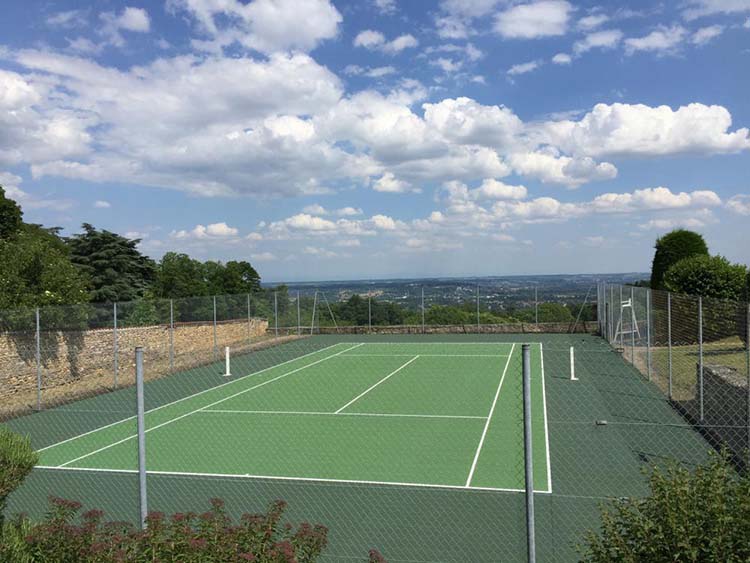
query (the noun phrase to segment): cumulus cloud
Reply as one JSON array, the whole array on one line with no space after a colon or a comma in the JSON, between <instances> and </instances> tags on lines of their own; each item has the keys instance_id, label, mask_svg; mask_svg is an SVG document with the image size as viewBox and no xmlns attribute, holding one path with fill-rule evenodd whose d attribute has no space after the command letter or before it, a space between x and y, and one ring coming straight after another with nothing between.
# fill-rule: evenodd
<instances>
[{"instance_id":1,"label":"cumulus cloud","mask_svg":"<svg viewBox=\"0 0 750 563\"><path fill-rule=\"evenodd\" d=\"M206 225L199 224L191 230L185 230L171 231L170 236L176 239L197 239L201 240L220 239L235 237L239 234L239 229L232 227L223 222Z\"/></svg>"},{"instance_id":2,"label":"cumulus cloud","mask_svg":"<svg viewBox=\"0 0 750 563\"><path fill-rule=\"evenodd\" d=\"M644 51L649 51L663 54L667 54L675 52L685 38L688 32L685 28L679 25L675 25L670 27L662 26L648 34L641 37L632 37L624 40L626 53L631 55L637 52Z\"/></svg>"},{"instance_id":3,"label":"cumulus cloud","mask_svg":"<svg viewBox=\"0 0 750 563\"><path fill-rule=\"evenodd\" d=\"M667 231L679 228L695 229L704 227L706 224L702 219L686 217L684 218L670 218L652 219L639 225L640 228L644 230L652 230Z\"/></svg>"},{"instance_id":4,"label":"cumulus cloud","mask_svg":"<svg viewBox=\"0 0 750 563\"><path fill-rule=\"evenodd\" d=\"M544 138L553 145L573 154L585 154L593 157L614 155L649 156L686 153L732 153L750 149L750 131L745 127L730 133L732 122L730 113L722 106L708 106L696 103L682 106L675 110L667 106L652 107L640 104L617 104L598 104L578 121L565 120L543 124Z\"/></svg>"},{"instance_id":5,"label":"cumulus cloud","mask_svg":"<svg viewBox=\"0 0 750 563\"><path fill-rule=\"evenodd\" d=\"M200 30L210 39L192 42L195 47L210 51L217 52L236 44L265 53L294 50L309 51L325 40L335 38L342 16L329 0L309 0L302 2L295 0L254 0L247 4L231 0L210 3L205 0L168 0L167 7L174 12L187 12L197 23Z\"/></svg>"},{"instance_id":6,"label":"cumulus cloud","mask_svg":"<svg viewBox=\"0 0 750 563\"><path fill-rule=\"evenodd\" d=\"M104 209L108 209L112 207L110 202L102 200L98 200L94 202L94 206L95 208Z\"/></svg>"},{"instance_id":7,"label":"cumulus cloud","mask_svg":"<svg viewBox=\"0 0 750 563\"><path fill-rule=\"evenodd\" d=\"M593 49L613 49L619 44L624 34L620 30L612 29L593 32L588 34L581 40L574 43L573 50L575 54L580 55Z\"/></svg>"},{"instance_id":8,"label":"cumulus cloud","mask_svg":"<svg viewBox=\"0 0 750 563\"><path fill-rule=\"evenodd\" d=\"M403 193L413 191L413 187L409 183L397 178L391 173L387 172L376 181L373 185L373 189L378 192L395 193Z\"/></svg>"},{"instance_id":9,"label":"cumulus cloud","mask_svg":"<svg viewBox=\"0 0 750 563\"><path fill-rule=\"evenodd\" d=\"M496 15L494 25L495 32L506 38L521 39L531 39L543 37L564 35L567 31L570 15L573 10L573 6L565 0L540 0L535 2L513 6Z\"/></svg>"},{"instance_id":10,"label":"cumulus cloud","mask_svg":"<svg viewBox=\"0 0 750 563\"><path fill-rule=\"evenodd\" d=\"M717 14L736 14L746 12L750 12L750 0L688 0L685 4L686 6L683 12L683 16L688 20L693 20L705 16Z\"/></svg>"},{"instance_id":11,"label":"cumulus cloud","mask_svg":"<svg viewBox=\"0 0 750 563\"><path fill-rule=\"evenodd\" d=\"M531 72L535 70L542 64L538 61L529 61L529 62L517 64L510 67L507 72L508 75L512 76L524 74Z\"/></svg>"},{"instance_id":12,"label":"cumulus cloud","mask_svg":"<svg viewBox=\"0 0 750 563\"><path fill-rule=\"evenodd\" d=\"M105 12L99 15L102 23L98 31L100 35L106 38L107 43L117 47L121 47L125 44L125 40L121 33L123 31L138 33L148 33L150 30L150 19L147 11L141 8L130 7L126 7L119 14L114 12Z\"/></svg>"},{"instance_id":13,"label":"cumulus cloud","mask_svg":"<svg viewBox=\"0 0 750 563\"><path fill-rule=\"evenodd\" d=\"M397 8L396 4L396 0L373 0L373 4L379 12L386 15L390 15L396 12Z\"/></svg>"},{"instance_id":14,"label":"cumulus cloud","mask_svg":"<svg viewBox=\"0 0 750 563\"><path fill-rule=\"evenodd\" d=\"M565 53L558 53L552 57L551 61L555 64L562 65L567 65L572 62L572 58L569 54Z\"/></svg>"},{"instance_id":15,"label":"cumulus cloud","mask_svg":"<svg viewBox=\"0 0 750 563\"><path fill-rule=\"evenodd\" d=\"M356 47L362 47L369 50L377 50L392 55L397 54L405 49L415 47L419 44L417 39L412 34L404 34L397 37L390 41L386 40L386 38L381 32L369 29L361 32L354 38L353 45Z\"/></svg>"},{"instance_id":16,"label":"cumulus cloud","mask_svg":"<svg viewBox=\"0 0 750 563\"><path fill-rule=\"evenodd\" d=\"M720 25L711 25L699 29L691 36L691 42L699 46L703 46L719 36L723 33L724 27Z\"/></svg>"},{"instance_id":17,"label":"cumulus cloud","mask_svg":"<svg viewBox=\"0 0 750 563\"><path fill-rule=\"evenodd\" d=\"M739 194L732 197L728 200L726 205L729 210L737 214L745 216L750 216L750 195Z\"/></svg>"},{"instance_id":18,"label":"cumulus cloud","mask_svg":"<svg viewBox=\"0 0 750 563\"><path fill-rule=\"evenodd\" d=\"M600 13L595 14L591 14L580 19L578 21L576 25L577 28L584 31L589 31L599 27L611 19L606 14Z\"/></svg>"}]
</instances>

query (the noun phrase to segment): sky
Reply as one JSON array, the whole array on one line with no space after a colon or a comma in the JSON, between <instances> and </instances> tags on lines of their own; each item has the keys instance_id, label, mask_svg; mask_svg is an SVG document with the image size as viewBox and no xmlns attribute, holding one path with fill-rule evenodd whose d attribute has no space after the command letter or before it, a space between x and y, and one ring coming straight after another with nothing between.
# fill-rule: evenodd
<instances>
[{"instance_id":1,"label":"sky","mask_svg":"<svg viewBox=\"0 0 750 563\"><path fill-rule=\"evenodd\" d=\"M358 0L97 0L6 0L0 22L0 185L22 205L26 220L76 233L83 222L141 240L141 250L157 259L167 251L185 252L201 260L249 260L267 281L648 271L656 237L678 226L702 232L712 252L750 264L750 0L687 0L661 3L548 0Z\"/></svg>"}]
</instances>

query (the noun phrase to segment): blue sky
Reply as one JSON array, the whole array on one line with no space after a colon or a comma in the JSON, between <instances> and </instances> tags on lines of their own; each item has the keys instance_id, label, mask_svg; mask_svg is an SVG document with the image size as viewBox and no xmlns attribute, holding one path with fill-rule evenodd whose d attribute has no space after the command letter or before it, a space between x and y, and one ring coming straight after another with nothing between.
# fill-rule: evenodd
<instances>
[{"instance_id":1,"label":"blue sky","mask_svg":"<svg viewBox=\"0 0 750 563\"><path fill-rule=\"evenodd\" d=\"M481 0L406 1L402 0L190 0L99 2L29 0L7 2L0 26L0 182L22 205L28 220L75 232L83 221L142 240L141 250L157 258L170 249L205 259L249 259L267 281L410 276L647 271L655 237L678 225L703 232L713 252L750 264L750 131L750 0L688 0L668 3Z\"/></svg>"}]
</instances>

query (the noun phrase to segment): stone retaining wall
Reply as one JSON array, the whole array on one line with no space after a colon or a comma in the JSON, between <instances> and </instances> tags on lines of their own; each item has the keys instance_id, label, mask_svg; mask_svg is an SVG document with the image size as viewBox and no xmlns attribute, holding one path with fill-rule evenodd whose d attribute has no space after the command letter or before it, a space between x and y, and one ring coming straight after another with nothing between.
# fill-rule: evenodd
<instances>
[{"instance_id":1,"label":"stone retaining wall","mask_svg":"<svg viewBox=\"0 0 750 563\"><path fill-rule=\"evenodd\" d=\"M115 374L114 331L110 328L84 331L45 332L41 334L41 350L42 404L48 406L115 388ZM34 333L2 333L0 337L0 419L36 407L37 387L36 347ZM137 346L143 346L147 379L153 379L170 373L170 330L168 325L118 329L117 386L131 385L134 381L134 351ZM181 370L214 361L214 334L212 322L176 324L173 332L174 370ZM220 355L226 345L240 352L262 337L267 338L268 321L259 319L217 322L216 345Z\"/></svg>"},{"instance_id":2,"label":"stone retaining wall","mask_svg":"<svg viewBox=\"0 0 750 563\"><path fill-rule=\"evenodd\" d=\"M730 367L717 365L704 365L703 371L704 399L704 419L701 424L698 400L693 401L690 407L690 415L715 443L726 445L739 462L747 463L747 449L750 445L750 422L748 418L748 383L745 375ZM696 390L699 383L699 368L696 368Z\"/></svg>"}]
</instances>

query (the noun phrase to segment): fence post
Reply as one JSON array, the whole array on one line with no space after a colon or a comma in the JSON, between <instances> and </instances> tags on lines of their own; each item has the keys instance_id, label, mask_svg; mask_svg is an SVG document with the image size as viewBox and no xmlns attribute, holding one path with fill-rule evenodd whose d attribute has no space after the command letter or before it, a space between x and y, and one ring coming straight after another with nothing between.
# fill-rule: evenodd
<instances>
[{"instance_id":1,"label":"fence post","mask_svg":"<svg viewBox=\"0 0 750 563\"><path fill-rule=\"evenodd\" d=\"M668 348L668 396L670 400L672 400L673 394L673 382L672 343L672 321L671 298L671 292L667 292L667 326Z\"/></svg>"},{"instance_id":2,"label":"fence post","mask_svg":"<svg viewBox=\"0 0 750 563\"><path fill-rule=\"evenodd\" d=\"M619 287L619 323L618 321L620 336L620 348L624 348L624 330L623 307L623 287L621 284Z\"/></svg>"},{"instance_id":3,"label":"fence post","mask_svg":"<svg viewBox=\"0 0 750 563\"><path fill-rule=\"evenodd\" d=\"M634 313L635 295L634 291L635 287L631 286L631 294L630 298L631 304L631 317L630 321L631 339L631 365L635 366L635 347L636 343L635 340L636 328L633 321L634 317Z\"/></svg>"},{"instance_id":4,"label":"fence post","mask_svg":"<svg viewBox=\"0 0 750 563\"><path fill-rule=\"evenodd\" d=\"M274 291L274 308L275 330L275 335L277 338L279 334L278 325L278 296L276 291Z\"/></svg>"},{"instance_id":5,"label":"fence post","mask_svg":"<svg viewBox=\"0 0 750 563\"><path fill-rule=\"evenodd\" d=\"M531 387L530 344L522 344L523 411L524 457L526 512L527 544L527 562L535 563L536 559L535 548L534 488L533 477L532 421L531 404Z\"/></svg>"},{"instance_id":6,"label":"fence post","mask_svg":"<svg viewBox=\"0 0 750 563\"><path fill-rule=\"evenodd\" d=\"M609 289L609 343L614 345L615 337L615 287L613 284Z\"/></svg>"},{"instance_id":7,"label":"fence post","mask_svg":"<svg viewBox=\"0 0 750 563\"><path fill-rule=\"evenodd\" d=\"M423 335L426 331L425 326L425 313L424 292L424 286L422 286L421 289L421 303L422 325L422 331Z\"/></svg>"},{"instance_id":8,"label":"fence post","mask_svg":"<svg viewBox=\"0 0 750 563\"><path fill-rule=\"evenodd\" d=\"M300 298L300 293L301 292L297 291L297 298L296 302L297 314L297 335L300 336L301 334L301 319Z\"/></svg>"},{"instance_id":9,"label":"fence post","mask_svg":"<svg viewBox=\"0 0 750 563\"><path fill-rule=\"evenodd\" d=\"M247 297L247 343L250 347L253 342L253 328L252 321L250 318L250 295L248 292Z\"/></svg>"},{"instance_id":10,"label":"fence post","mask_svg":"<svg viewBox=\"0 0 750 563\"><path fill-rule=\"evenodd\" d=\"M173 299L170 299L170 321L169 344L169 351L170 371L174 371L174 316Z\"/></svg>"},{"instance_id":11,"label":"fence post","mask_svg":"<svg viewBox=\"0 0 750 563\"><path fill-rule=\"evenodd\" d=\"M646 310L647 324L646 328L647 334L647 372L649 382L652 378L652 360L651 337L651 290L650 288L646 290Z\"/></svg>"},{"instance_id":12,"label":"fence post","mask_svg":"<svg viewBox=\"0 0 750 563\"><path fill-rule=\"evenodd\" d=\"M746 358L747 394L747 445L746 445L748 453L747 466L747 471L750 472L750 301L746 305L746 340L745 344L746 348L745 354Z\"/></svg>"},{"instance_id":13,"label":"fence post","mask_svg":"<svg viewBox=\"0 0 750 563\"><path fill-rule=\"evenodd\" d=\"M41 411L41 397L42 381L41 358L41 346L40 323L40 317L39 306L35 310L35 357L36 365L37 387L37 411Z\"/></svg>"},{"instance_id":14,"label":"fence post","mask_svg":"<svg viewBox=\"0 0 750 563\"><path fill-rule=\"evenodd\" d=\"M216 362L218 351L217 328L217 315L216 296L213 296L213 358Z\"/></svg>"},{"instance_id":15,"label":"fence post","mask_svg":"<svg viewBox=\"0 0 750 563\"><path fill-rule=\"evenodd\" d=\"M704 418L704 374L703 351L703 320L702 297L699 297L698 305L699 321L699 332L698 336L699 340L699 364L698 368L699 372L699 407L700 421L703 422Z\"/></svg>"},{"instance_id":16,"label":"fence post","mask_svg":"<svg viewBox=\"0 0 750 563\"><path fill-rule=\"evenodd\" d=\"M311 319L310 335L312 336L313 334L316 309L317 301L317 295L318 291L316 290L314 294L314 300Z\"/></svg>"},{"instance_id":17,"label":"fence post","mask_svg":"<svg viewBox=\"0 0 750 563\"><path fill-rule=\"evenodd\" d=\"M138 452L139 491L140 517L140 525L141 529L145 529L146 523L146 518L148 514L146 470L145 431L144 386L143 361L143 347L136 347L135 351L136 361L136 387L137 409L137 430Z\"/></svg>"},{"instance_id":18,"label":"fence post","mask_svg":"<svg viewBox=\"0 0 750 563\"><path fill-rule=\"evenodd\" d=\"M118 314L117 305L116 301L113 305L113 364L114 386L116 389L118 386L119 360L118 322Z\"/></svg>"},{"instance_id":19,"label":"fence post","mask_svg":"<svg viewBox=\"0 0 750 563\"><path fill-rule=\"evenodd\" d=\"M477 328L477 332L480 332L480 326L481 328L480 321L480 288L479 284L477 284L476 293L476 310Z\"/></svg>"}]
</instances>

